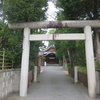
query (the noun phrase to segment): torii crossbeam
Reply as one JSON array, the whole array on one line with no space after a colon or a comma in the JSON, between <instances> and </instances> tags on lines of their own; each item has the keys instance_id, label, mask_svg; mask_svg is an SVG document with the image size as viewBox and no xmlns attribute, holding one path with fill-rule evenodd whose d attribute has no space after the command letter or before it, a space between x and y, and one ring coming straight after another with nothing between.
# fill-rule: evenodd
<instances>
[{"instance_id":1,"label":"torii crossbeam","mask_svg":"<svg viewBox=\"0 0 100 100\"><path fill-rule=\"evenodd\" d=\"M90 26L94 28L98 28L96 27L100 28L100 20L69 20L67 21L48 21L34 22L30 22L18 23L8 24L10 29L24 29L22 28L28 27L32 29L47 28L82 28L88 25L89 26Z\"/></svg>"}]
</instances>

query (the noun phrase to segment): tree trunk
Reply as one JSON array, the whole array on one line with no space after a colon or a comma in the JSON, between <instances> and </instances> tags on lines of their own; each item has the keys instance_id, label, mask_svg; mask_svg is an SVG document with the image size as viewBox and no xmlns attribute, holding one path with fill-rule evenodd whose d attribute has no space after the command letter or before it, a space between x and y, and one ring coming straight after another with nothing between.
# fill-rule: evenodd
<instances>
[{"instance_id":1,"label":"tree trunk","mask_svg":"<svg viewBox=\"0 0 100 100\"><path fill-rule=\"evenodd\" d=\"M70 61L71 67L74 68L74 61L73 54L73 50L71 49L67 51L69 52L68 53Z\"/></svg>"},{"instance_id":2,"label":"tree trunk","mask_svg":"<svg viewBox=\"0 0 100 100\"><path fill-rule=\"evenodd\" d=\"M71 66L71 59L70 55L69 50L67 50L69 59L70 64Z\"/></svg>"},{"instance_id":3,"label":"tree trunk","mask_svg":"<svg viewBox=\"0 0 100 100\"><path fill-rule=\"evenodd\" d=\"M66 66L66 60L64 52L63 54L63 66L64 70Z\"/></svg>"}]
</instances>

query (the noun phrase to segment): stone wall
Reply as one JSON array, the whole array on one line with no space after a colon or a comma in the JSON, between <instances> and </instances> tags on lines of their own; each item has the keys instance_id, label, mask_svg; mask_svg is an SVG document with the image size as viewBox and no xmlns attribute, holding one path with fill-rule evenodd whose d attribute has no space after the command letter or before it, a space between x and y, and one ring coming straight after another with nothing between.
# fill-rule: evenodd
<instances>
[{"instance_id":1,"label":"stone wall","mask_svg":"<svg viewBox=\"0 0 100 100\"><path fill-rule=\"evenodd\" d=\"M3 98L9 94L13 92L18 92L19 91L20 79L20 69L7 69L3 70L0 70L0 99Z\"/></svg>"}]
</instances>

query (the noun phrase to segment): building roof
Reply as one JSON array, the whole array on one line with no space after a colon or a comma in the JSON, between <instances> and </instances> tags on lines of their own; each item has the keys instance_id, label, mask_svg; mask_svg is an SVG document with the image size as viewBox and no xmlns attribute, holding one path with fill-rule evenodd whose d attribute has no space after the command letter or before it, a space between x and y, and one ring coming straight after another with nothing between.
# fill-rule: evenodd
<instances>
[{"instance_id":1,"label":"building roof","mask_svg":"<svg viewBox=\"0 0 100 100\"><path fill-rule=\"evenodd\" d=\"M45 51L46 52L50 50L51 48L55 48L55 46L53 45L49 46Z\"/></svg>"},{"instance_id":2,"label":"building roof","mask_svg":"<svg viewBox=\"0 0 100 100\"><path fill-rule=\"evenodd\" d=\"M51 53L52 53L56 54L54 45L49 46L45 51L41 51L37 54L40 56L45 55L45 56ZM50 49L54 48L53 49L55 50L50 51Z\"/></svg>"}]
</instances>

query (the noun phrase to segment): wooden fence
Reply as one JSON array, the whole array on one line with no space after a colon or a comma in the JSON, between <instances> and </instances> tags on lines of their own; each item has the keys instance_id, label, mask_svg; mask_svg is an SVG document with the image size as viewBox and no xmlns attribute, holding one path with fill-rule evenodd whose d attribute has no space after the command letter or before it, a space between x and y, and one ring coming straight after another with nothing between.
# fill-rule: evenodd
<instances>
[{"instance_id":1,"label":"wooden fence","mask_svg":"<svg viewBox=\"0 0 100 100\"><path fill-rule=\"evenodd\" d=\"M34 69L33 69L29 71L28 74L28 87L33 83L34 79ZM41 70L39 66L37 68L37 77L38 77L40 73L40 69Z\"/></svg>"},{"instance_id":2,"label":"wooden fence","mask_svg":"<svg viewBox=\"0 0 100 100\"><path fill-rule=\"evenodd\" d=\"M3 51L0 51L0 69L2 69L11 68L13 65L12 61L8 59L7 52Z\"/></svg>"},{"instance_id":3,"label":"wooden fence","mask_svg":"<svg viewBox=\"0 0 100 100\"><path fill-rule=\"evenodd\" d=\"M33 83L34 75L34 70L30 70L28 73L28 87Z\"/></svg>"},{"instance_id":4,"label":"wooden fence","mask_svg":"<svg viewBox=\"0 0 100 100\"><path fill-rule=\"evenodd\" d=\"M81 72L78 71L78 81L80 81L84 86L88 87L88 85L87 74L85 74ZM74 78L74 69L67 69L69 70L69 74Z\"/></svg>"},{"instance_id":5,"label":"wooden fence","mask_svg":"<svg viewBox=\"0 0 100 100\"><path fill-rule=\"evenodd\" d=\"M82 85L86 85L84 86L88 87L87 74L83 73L78 71L78 80L84 84Z\"/></svg>"}]
</instances>

